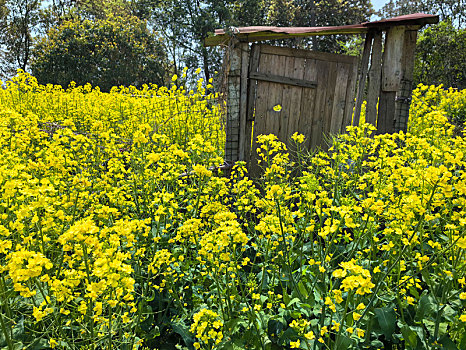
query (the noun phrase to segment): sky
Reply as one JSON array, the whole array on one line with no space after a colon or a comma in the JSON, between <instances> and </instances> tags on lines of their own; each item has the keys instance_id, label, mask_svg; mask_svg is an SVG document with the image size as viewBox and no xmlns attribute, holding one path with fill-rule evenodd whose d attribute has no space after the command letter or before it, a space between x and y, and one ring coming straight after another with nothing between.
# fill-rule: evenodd
<instances>
[{"instance_id":1,"label":"sky","mask_svg":"<svg viewBox=\"0 0 466 350\"><path fill-rule=\"evenodd\" d=\"M376 11L382 8L384 4L388 2L388 0L373 0L371 1L373 6L374 10L377 10Z\"/></svg>"}]
</instances>

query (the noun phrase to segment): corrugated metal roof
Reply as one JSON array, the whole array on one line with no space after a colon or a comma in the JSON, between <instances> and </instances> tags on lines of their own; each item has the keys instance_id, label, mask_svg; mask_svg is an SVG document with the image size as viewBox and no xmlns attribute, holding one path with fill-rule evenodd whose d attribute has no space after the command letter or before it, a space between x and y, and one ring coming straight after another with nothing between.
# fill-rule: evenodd
<instances>
[{"instance_id":1,"label":"corrugated metal roof","mask_svg":"<svg viewBox=\"0 0 466 350\"><path fill-rule=\"evenodd\" d=\"M231 36L235 36L238 40L247 42L309 36L318 35L353 34L358 34L365 33L372 28L378 28L383 29L391 26L404 25L416 25L423 26L427 24L431 24L438 23L439 16L421 13L405 15L382 20L351 25L319 27L285 27L263 26L256 26L232 28L226 31L222 29L215 30L215 35L206 39L205 46L214 46L228 41Z\"/></svg>"}]
</instances>

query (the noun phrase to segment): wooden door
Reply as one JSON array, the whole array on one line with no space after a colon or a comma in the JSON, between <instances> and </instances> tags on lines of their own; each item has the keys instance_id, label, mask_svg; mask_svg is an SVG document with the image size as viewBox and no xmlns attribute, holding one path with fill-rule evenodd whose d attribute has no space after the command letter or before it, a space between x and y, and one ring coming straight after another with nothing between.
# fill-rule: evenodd
<instances>
[{"instance_id":1,"label":"wooden door","mask_svg":"<svg viewBox=\"0 0 466 350\"><path fill-rule=\"evenodd\" d=\"M320 146L325 148L325 135L331 133L341 133L345 131L346 126L350 125L354 101L357 75L357 57L263 45L256 45L252 50L249 76L248 121L254 120L251 160L257 155L255 151L257 136L263 134L274 134L289 147L291 136L296 132L303 134L306 138L306 145L310 150Z\"/></svg>"}]
</instances>

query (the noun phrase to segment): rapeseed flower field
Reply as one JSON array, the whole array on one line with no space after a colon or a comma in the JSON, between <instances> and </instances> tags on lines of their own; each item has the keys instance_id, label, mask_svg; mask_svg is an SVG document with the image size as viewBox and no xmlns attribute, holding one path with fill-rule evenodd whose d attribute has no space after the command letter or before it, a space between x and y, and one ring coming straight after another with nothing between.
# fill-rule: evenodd
<instances>
[{"instance_id":1,"label":"rapeseed flower field","mask_svg":"<svg viewBox=\"0 0 466 350\"><path fill-rule=\"evenodd\" d=\"M258 143L263 174L260 179L249 179L244 163L237 163L228 178L215 167L223 163L223 108L201 80L194 92L181 87L115 88L104 94L98 88L42 86L30 75L20 72L0 93L0 306L1 346L7 349L356 349L466 349L466 142L450 120L460 126L465 117L466 92L423 86L414 91L408 133L374 136L373 126L349 127L344 135L334 136L328 151L309 154L302 148L304 136L293 134L295 146L292 153L272 135L259 136Z\"/></svg>"}]
</instances>

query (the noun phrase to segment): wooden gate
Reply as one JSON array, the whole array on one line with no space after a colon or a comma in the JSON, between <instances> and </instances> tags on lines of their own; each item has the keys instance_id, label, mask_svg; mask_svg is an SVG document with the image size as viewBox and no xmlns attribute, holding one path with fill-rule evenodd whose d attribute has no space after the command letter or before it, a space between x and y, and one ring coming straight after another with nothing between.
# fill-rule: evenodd
<instances>
[{"instance_id":1,"label":"wooden gate","mask_svg":"<svg viewBox=\"0 0 466 350\"><path fill-rule=\"evenodd\" d=\"M318 146L325 147L324 135L331 133L342 133L351 122L357 76L358 57L263 45L253 45L251 52L249 66L249 79L247 121L254 121L254 130L252 146L252 153L245 149L245 156L255 158L255 143L258 135L273 133L289 147L292 134L298 132L306 136L306 147L312 149Z\"/></svg>"}]
</instances>

